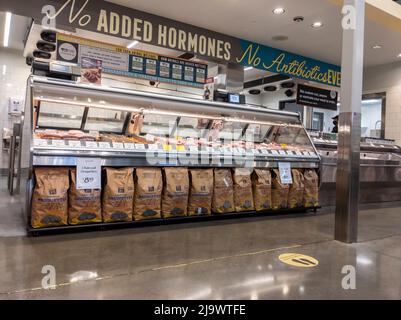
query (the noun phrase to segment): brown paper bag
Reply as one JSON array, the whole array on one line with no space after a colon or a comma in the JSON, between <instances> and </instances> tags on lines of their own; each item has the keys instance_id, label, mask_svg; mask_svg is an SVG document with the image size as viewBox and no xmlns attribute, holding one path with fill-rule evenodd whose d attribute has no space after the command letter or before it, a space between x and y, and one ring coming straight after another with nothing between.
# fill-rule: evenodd
<instances>
[{"instance_id":1,"label":"brown paper bag","mask_svg":"<svg viewBox=\"0 0 401 320\"><path fill-rule=\"evenodd\" d=\"M95 223L102 222L101 207L101 190L90 189L84 190L80 190L76 189L76 172L75 168L70 170L71 178L71 186L69 192L69 208L68 212L69 222L72 225L82 224L89 223Z\"/></svg>"},{"instance_id":2,"label":"brown paper bag","mask_svg":"<svg viewBox=\"0 0 401 320\"><path fill-rule=\"evenodd\" d=\"M135 187L134 214L134 220L138 220L153 219L161 218L161 198L163 186L162 176L160 168L136 168Z\"/></svg>"},{"instance_id":3,"label":"brown paper bag","mask_svg":"<svg viewBox=\"0 0 401 320\"><path fill-rule=\"evenodd\" d=\"M187 216L187 211L189 192L189 183L188 168L178 168L170 167L163 169L164 175L164 184L162 202L162 217L165 218L180 216Z\"/></svg>"},{"instance_id":4,"label":"brown paper bag","mask_svg":"<svg viewBox=\"0 0 401 320\"><path fill-rule=\"evenodd\" d=\"M279 171L278 169L274 169L272 173L272 208L275 209L281 209L288 208L289 185L285 184L282 184L280 177Z\"/></svg>"},{"instance_id":5,"label":"brown paper bag","mask_svg":"<svg viewBox=\"0 0 401 320\"><path fill-rule=\"evenodd\" d=\"M252 176L252 182L254 199L255 209L259 211L270 209L272 204L272 181L271 174L270 170L256 169L255 170Z\"/></svg>"},{"instance_id":6,"label":"brown paper bag","mask_svg":"<svg viewBox=\"0 0 401 320\"><path fill-rule=\"evenodd\" d=\"M133 174L134 170L133 168L122 168L120 169L106 168L106 184L104 188L102 204L103 204L102 213L104 222L128 221L132 221L134 186Z\"/></svg>"},{"instance_id":7,"label":"brown paper bag","mask_svg":"<svg viewBox=\"0 0 401 320\"><path fill-rule=\"evenodd\" d=\"M192 216L203 215L211 215L211 208L213 192L213 169L190 169L190 180L191 184L190 191L188 207L188 215Z\"/></svg>"},{"instance_id":8,"label":"brown paper bag","mask_svg":"<svg viewBox=\"0 0 401 320\"><path fill-rule=\"evenodd\" d=\"M254 205L252 189L252 185L251 176L252 170L248 168L236 168L233 175L234 187L234 202L235 208L237 212L246 211L251 211L255 210Z\"/></svg>"},{"instance_id":9,"label":"brown paper bag","mask_svg":"<svg viewBox=\"0 0 401 320\"><path fill-rule=\"evenodd\" d=\"M227 213L235 211L234 202L234 193L232 175L231 169L214 169L214 188L212 204L212 211L215 213Z\"/></svg>"},{"instance_id":10,"label":"brown paper bag","mask_svg":"<svg viewBox=\"0 0 401 320\"><path fill-rule=\"evenodd\" d=\"M44 167L35 169L36 185L33 192L31 218L31 224L33 228L38 228L68 225L68 195L69 183L68 168L50 168Z\"/></svg>"},{"instance_id":11,"label":"brown paper bag","mask_svg":"<svg viewBox=\"0 0 401 320\"><path fill-rule=\"evenodd\" d=\"M303 207L304 193L304 185L303 180L304 180L302 172L300 169L292 169L292 178L293 182L289 189L289 196L288 200L289 204L289 208L296 208Z\"/></svg>"},{"instance_id":12,"label":"brown paper bag","mask_svg":"<svg viewBox=\"0 0 401 320\"><path fill-rule=\"evenodd\" d=\"M318 175L316 171L312 169L307 169L304 173L304 205L306 208L313 207L317 207L319 204L319 190L318 192L319 186L319 179Z\"/></svg>"}]
</instances>

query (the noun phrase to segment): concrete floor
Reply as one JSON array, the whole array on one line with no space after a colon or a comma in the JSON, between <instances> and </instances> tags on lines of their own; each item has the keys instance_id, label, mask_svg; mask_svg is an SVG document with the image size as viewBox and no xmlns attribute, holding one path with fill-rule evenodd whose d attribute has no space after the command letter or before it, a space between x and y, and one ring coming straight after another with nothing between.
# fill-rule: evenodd
<instances>
[{"instance_id":1,"label":"concrete floor","mask_svg":"<svg viewBox=\"0 0 401 320\"><path fill-rule=\"evenodd\" d=\"M90 233L32 238L23 237L24 227L21 211L22 200L18 197L10 198L4 190L3 179L0 198L0 299L401 299L401 205L392 204L378 209L364 207L360 215L359 243L352 246L333 241L334 217L329 208L316 215L263 217L211 222L205 222ZM319 260L319 266L312 268L298 268L284 264L278 260L279 254L293 252L307 254ZM42 271L44 265L55 266L57 286L54 290L41 289ZM341 285L344 276L341 272L344 265L353 265L356 269L356 290L344 290Z\"/></svg>"}]
</instances>

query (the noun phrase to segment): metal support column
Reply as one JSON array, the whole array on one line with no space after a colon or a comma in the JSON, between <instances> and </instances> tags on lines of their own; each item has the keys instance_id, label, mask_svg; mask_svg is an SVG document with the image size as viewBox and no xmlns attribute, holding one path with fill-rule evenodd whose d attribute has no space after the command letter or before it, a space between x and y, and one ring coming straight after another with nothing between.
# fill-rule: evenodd
<instances>
[{"instance_id":1,"label":"metal support column","mask_svg":"<svg viewBox=\"0 0 401 320\"><path fill-rule=\"evenodd\" d=\"M341 102L339 122L338 153L338 161L336 195L335 232L335 239L347 243L352 243L357 241L358 220L360 153L361 123L361 110L363 71L364 41L365 0L344 0L344 5L347 9L348 24L343 26L342 69L341 92Z\"/></svg>"}]
</instances>

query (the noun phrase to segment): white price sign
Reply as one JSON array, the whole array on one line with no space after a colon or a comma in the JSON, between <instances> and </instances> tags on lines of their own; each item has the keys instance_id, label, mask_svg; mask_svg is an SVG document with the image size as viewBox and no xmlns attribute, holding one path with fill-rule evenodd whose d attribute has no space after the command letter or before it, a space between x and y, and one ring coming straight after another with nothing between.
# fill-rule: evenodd
<instances>
[{"instance_id":1,"label":"white price sign","mask_svg":"<svg viewBox=\"0 0 401 320\"><path fill-rule=\"evenodd\" d=\"M99 147L103 149L110 149L111 147L109 142L99 142Z\"/></svg>"},{"instance_id":2,"label":"white price sign","mask_svg":"<svg viewBox=\"0 0 401 320\"><path fill-rule=\"evenodd\" d=\"M296 151L296 155L301 156L303 156L302 152L298 151Z\"/></svg>"},{"instance_id":3,"label":"white price sign","mask_svg":"<svg viewBox=\"0 0 401 320\"><path fill-rule=\"evenodd\" d=\"M89 148L98 148L98 143L96 142L91 141L87 141L86 143L86 147Z\"/></svg>"},{"instance_id":4,"label":"white price sign","mask_svg":"<svg viewBox=\"0 0 401 320\"><path fill-rule=\"evenodd\" d=\"M113 149L124 149L124 144L122 143L117 142L113 142Z\"/></svg>"},{"instance_id":5,"label":"white price sign","mask_svg":"<svg viewBox=\"0 0 401 320\"><path fill-rule=\"evenodd\" d=\"M124 143L124 148L128 150L134 150L135 148L135 144L133 143Z\"/></svg>"},{"instance_id":6,"label":"white price sign","mask_svg":"<svg viewBox=\"0 0 401 320\"><path fill-rule=\"evenodd\" d=\"M62 148L66 147L65 141L63 140L52 140L52 146L57 147L62 147Z\"/></svg>"},{"instance_id":7,"label":"white price sign","mask_svg":"<svg viewBox=\"0 0 401 320\"><path fill-rule=\"evenodd\" d=\"M77 189L81 190L86 189L101 189L101 159L97 158L77 158L77 164L76 173Z\"/></svg>"},{"instance_id":8,"label":"white price sign","mask_svg":"<svg viewBox=\"0 0 401 320\"><path fill-rule=\"evenodd\" d=\"M69 146L69 147L76 148L81 148L81 143L80 141L76 141L72 140L68 142Z\"/></svg>"},{"instance_id":9,"label":"white price sign","mask_svg":"<svg viewBox=\"0 0 401 320\"><path fill-rule=\"evenodd\" d=\"M189 149L191 153L198 153L199 150L197 146L190 146Z\"/></svg>"},{"instance_id":10,"label":"white price sign","mask_svg":"<svg viewBox=\"0 0 401 320\"><path fill-rule=\"evenodd\" d=\"M262 154L267 155L268 154L268 150L266 149L262 149L260 150Z\"/></svg>"},{"instance_id":11,"label":"white price sign","mask_svg":"<svg viewBox=\"0 0 401 320\"><path fill-rule=\"evenodd\" d=\"M282 155L287 155L287 152L283 150L279 150L279 154Z\"/></svg>"},{"instance_id":12,"label":"white price sign","mask_svg":"<svg viewBox=\"0 0 401 320\"><path fill-rule=\"evenodd\" d=\"M237 152L241 154L245 153L245 149L241 148L237 148Z\"/></svg>"},{"instance_id":13,"label":"white price sign","mask_svg":"<svg viewBox=\"0 0 401 320\"><path fill-rule=\"evenodd\" d=\"M145 145L143 144L135 144L135 148L138 150L145 150Z\"/></svg>"},{"instance_id":14,"label":"white price sign","mask_svg":"<svg viewBox=\"0 0 401 320\"><path fill-rule=\"evenodd\" d=\"M159 148L160 147L156 144L149 144L148 146L148 150L157 151Z\"/></svg>"},{"instance_id":15,"label":"white price sign","mask_svg":"<svg viewBox=\"0 0 401 320\"><path fill-rule=\"evenodd\" d=\"M279 169L280 179L283 185L284 184L291 184L293 183L291 171L291 164L287 162L288 163L279 163Z\"/></svg>"},{"instance_id":16,"label":"white price sign","mask_svg":"<svg viewBox=\"0 0 401 320\"><path fill-rule=\"evenodd\" d=\"M275 155L279 155L278 154L277 150L271 150L271 154Z\"/></svg>"},{"instance_id":17,"label":"white price sign","mask_svg":"<svg viewBox=\"0 0 401 320\"><path fill-rule=\"evenodd\" d=\"M42 139L34 139L34 146L39 146L43 147L44 146L48 146L48 140Z\"/></svg>"}]
</instances>

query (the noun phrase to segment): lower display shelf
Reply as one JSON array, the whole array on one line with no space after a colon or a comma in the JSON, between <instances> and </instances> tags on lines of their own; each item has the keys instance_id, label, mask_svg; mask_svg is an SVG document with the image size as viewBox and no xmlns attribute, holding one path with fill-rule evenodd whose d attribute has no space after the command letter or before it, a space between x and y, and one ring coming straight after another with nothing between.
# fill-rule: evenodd
<instances>
[{"instance_id":1,"label":"lower display shelf","mask_svg":"<svg viewBox=\"0 0 401 320\"><path fill-rule=\"evenodd\" d=\"M240 212L224 214L218 214L198 216L193 216L179 217L164 219L155 219L135 221L125 222L99 223L53 227L37 229L28 226L27 230L28 236L34 236L32 237L59 234L95 231L103 231L115 229L120 229L137 227L154 226L173 224L196 222L197 221L208 221L230 219L249 217L267 216L276 217L280 215L311 212L315 213L322 207L318 206L318 207L283 209L275 210Z\"/></svg>"}]
</instances>

